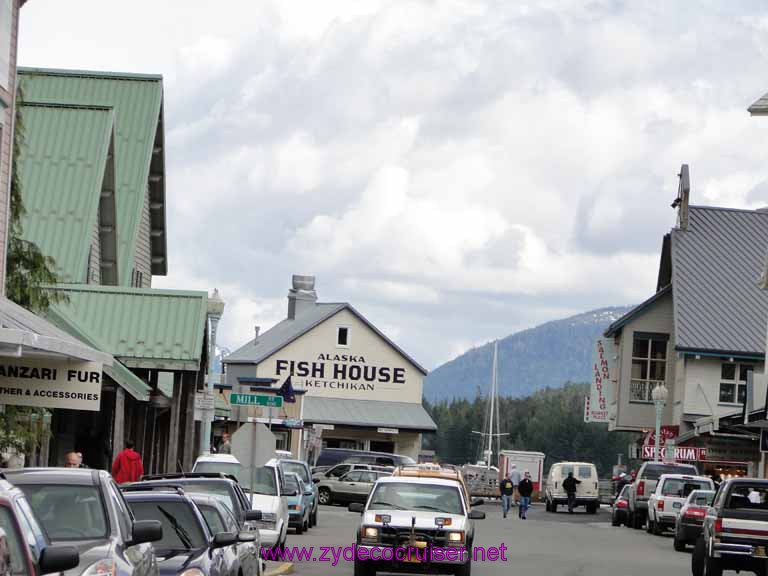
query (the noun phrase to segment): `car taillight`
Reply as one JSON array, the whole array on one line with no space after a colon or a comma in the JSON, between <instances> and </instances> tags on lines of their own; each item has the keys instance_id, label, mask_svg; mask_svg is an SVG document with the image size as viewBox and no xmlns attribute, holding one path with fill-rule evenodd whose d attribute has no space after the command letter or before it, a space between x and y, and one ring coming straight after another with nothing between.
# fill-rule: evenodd
<instances>
[{"instance_id":1,"label":"car taillight","mask_svg":"<svg viewBox=\"0 0 768 576\"><path fill-rule=\"evenodd\" d=\"M659 500L658 502L657 500L657 510L662 511L664 510L664 502L663 500Z\"/></svg>"},{"instance_id":2,"label":"car taillight","mask_svg":"<svg viewBox=\"0 0 768 576\"><path fill-rule=\"evenodd\" d=\"M718 517L715 521L714 526L714 530L715 534L720 534L723 530L722 522L722 518Z\"/></svg>"},{"instance_id":3,"label":"car taillight","mask_svg":"<svg viewBox=\"0 0 768 576\"><path fill-rule=\"evenodd\" d=\"M616 507L622 509L624 509L628 507L628 502L624 500L621 500L616 503Z\"/></svg>"},{"instance_id":4,"label":"car taillight","mask_svg":"<svg viewBox=\"0 0 768 576\"><path fill-rule=\"evenodd\" d=\"M702 519L706 516L706 511L701 508L689 508L684 512L683 516L687 518Z\"/></svg>"},{"instance_id":5,"label":"car taillight","mask_svg":"<svg viewBox=\"0 0 768 576\"><path fill-rule=\"evenodd\" d=\"M640 481L638 484L637 489L637 495L640 496L644 496L645 486L645 485L644 481Z\"/></svg>"}]
</instances>

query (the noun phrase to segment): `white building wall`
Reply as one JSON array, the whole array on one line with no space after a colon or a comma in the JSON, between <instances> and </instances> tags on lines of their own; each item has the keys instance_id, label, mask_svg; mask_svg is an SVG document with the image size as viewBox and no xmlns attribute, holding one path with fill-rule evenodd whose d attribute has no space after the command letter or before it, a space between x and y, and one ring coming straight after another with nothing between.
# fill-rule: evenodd
<instances>
[{"instance_id":1,"label":"white building wall","mask_svg":"<svg viewBox=\"0 0 768 576\"><path fill-rule=\"evenodd\" d=\"M684 408L684 413L710 417L713 409L718 416L725 416L741 410L741 404L719 403L719 390L721 379L721 366L724 359L711 357L703 357L697 358L689 356L685 359L686 367L686 393ZM755 407L762 406L765 400L766 388L764 378L755 378ZM755 362L755 374L762 374L764 370L764 364ZM744 359L744 363L754 363ZM736 363L741 361L735 358Z\"/></svg>"}]
</instances>

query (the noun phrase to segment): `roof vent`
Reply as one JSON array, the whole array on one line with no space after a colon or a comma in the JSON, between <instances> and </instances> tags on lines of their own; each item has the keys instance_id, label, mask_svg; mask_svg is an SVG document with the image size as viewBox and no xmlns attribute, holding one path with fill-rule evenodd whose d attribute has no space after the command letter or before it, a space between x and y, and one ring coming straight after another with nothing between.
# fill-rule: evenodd
<instances>
[{"instance_id":1,"label":"roof vent","mask_svg":"<svg viewBox=\"0 0 768 576\"><path fill-rule=\"evenodd\" d=\"M254 344L257 344L258 342L259 335L260 331L260 326L255 326L254 329Z\"/></svg>"},{"instance_id":2,"label":"roof vent","mask_svg":"<svg viewBox=\"0 0 768 576\"><path fill-rule=\"evenodd\" d=\"M317 300L317 296L315 290L315 276L293 275L292 280L292 287L289 291L288 298L289 302L288 311L288 319L294 319L306 310L314 306Z\"/></svg>"},{"instance_id":3,"label":"roof vent","mask_svg":"<svg viewBox=\"0 0 768 576\"><path fill-rule=\"evenodd\" d=\"M678 210L678 227L682 230L688 229L689 213L690 179L688 164L683 164L678 175L679 181L678 196L671 206Z\"/></svg>"}]
</instances>

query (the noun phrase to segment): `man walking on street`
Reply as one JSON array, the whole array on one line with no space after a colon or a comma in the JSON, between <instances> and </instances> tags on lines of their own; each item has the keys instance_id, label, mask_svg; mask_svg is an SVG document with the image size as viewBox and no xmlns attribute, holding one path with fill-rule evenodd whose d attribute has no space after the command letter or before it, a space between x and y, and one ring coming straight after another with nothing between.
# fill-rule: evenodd
<instances>
[{"instance_id":1,"label":"man walking on street","mask_svg":"<svg viewBox=\"0 0 768 576\"><path fill-rule=\"evenodd\" d=\"M513 485L515 494L515 501L512 505L517 505L517 499L519 498L519 494L518 487L521 480L521 476L519 471L517 469L516 465L512 464L510 472L509 477Z\"/></svg>"},{"instance_id":2,"label":"man walking on street","mask_svg":"<svg viewBox=\"0 0 768 576\"><path fill-rule=\"evenodd\" d=\"M500 491L502 499L503 514L503 518L506 518L510 507L510 502L512 497L514 493L514 486L508 474L502 481L500 485Z\"/></svg>"},{"instance_id":3,"label":"man walking on street","mask_svg":"<svg viewBox=\"0 0 768 576\"><path fill-rule=\"evenodd\" d=\"M521 481L518 488L520 496L520 502L519 517L524 520L527 519L527 511L530 506L532 491L533 493L533 484L530 477L530 473L527 469L524 474L524 477Z\"/></svg>"},{"instance_id":4,"label":"man walking on street","mask_svg":"<svg viewBox=\"0 0 768 576\"><path fill-rule=\"evenodd\" d=\"M563 488L566 492L567 496L568 508L569 513L572 514L575 505L576 497L577 485L582 482L573 476L573 472L569 472L568 477L564 480L562 484Z\"/></svg>"},{"instance_id":5,"label":"man walking on street","mask_svg":"<svg viewBox=\"0 0 768 576\"><path fill-rule=\"evenodd\" d=\"M129 439L126 443L126 448L117 455L112 466L112 475L115 481L119 484L134 482L138 481L144 473L143 464L140 456L134 449L134 443Z\"/></svg>"},{"instance_id":6,"label":"man walking on street","mask_svg":"<svg viewBox=\"0 0 768 576\"><path fill-rule=\"evenodd\" d=\"M230 435L228 432L224 432L222 436L222 441L217 451L221 454L231 454L231 450Z\"/></svg>"}]
</instances>

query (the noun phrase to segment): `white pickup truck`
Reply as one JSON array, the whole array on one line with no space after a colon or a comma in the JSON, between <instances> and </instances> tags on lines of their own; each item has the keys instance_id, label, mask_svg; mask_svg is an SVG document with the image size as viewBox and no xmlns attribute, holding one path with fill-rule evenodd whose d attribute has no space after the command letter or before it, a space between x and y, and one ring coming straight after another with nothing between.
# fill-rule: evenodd
<instances>
[{"instance_id":1,"label":"white pickup truck","mask_svg":"<svg viewBox=\"0 0 768 576\"><path fill-rule=\"evenodd\" d=\"M629 492L629 525L636 529L642 528L646 521L648 509L648 500L653 492L660 477L664 474L680 474L699 475L696 467L690 464L684 464L657 462L645 462L641 467Z\"/></svg>"},{"instance_id":2,"label":"white pickup truck","mask_svg":"<svg viewBox=\"0 0 768 576\"><path fill-rule=\"evenodd\" d=\"M712 491L715 489L713 481L709 477L680 474L663 474L658 481L656 488L648 500L648 511L647 532L658 535L666 529L674 528L680 511L691 492L695 490L708 490Z\"/></svg>"}]
</instances>

